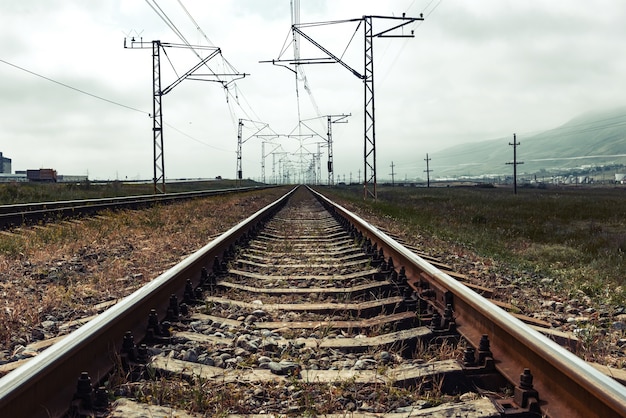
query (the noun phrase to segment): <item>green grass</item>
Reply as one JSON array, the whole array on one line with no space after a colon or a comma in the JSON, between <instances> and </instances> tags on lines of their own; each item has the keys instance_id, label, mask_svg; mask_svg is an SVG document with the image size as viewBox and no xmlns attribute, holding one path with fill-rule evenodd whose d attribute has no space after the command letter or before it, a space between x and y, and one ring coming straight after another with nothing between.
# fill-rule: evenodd
<instances>
[{"instance_id":1,"label":"green grass","mask_svg":"<svg viewBox=\"0 0 626 418\"><path fill-rule=\"evenodd\" d=\"M411 234L424 234L461 247L506 264L520 273L553 278L556 286L573 297L581 292L601 303L626 304L625 282L626 278L626 188L577 187L546 189L522 188L515 196L510 188L451 187L447 188L404 188L378 187L378 201L363 201L361 188L327 189L323 192L348 201L365 210L400 223Z\"/></svg>"}]
</instances>

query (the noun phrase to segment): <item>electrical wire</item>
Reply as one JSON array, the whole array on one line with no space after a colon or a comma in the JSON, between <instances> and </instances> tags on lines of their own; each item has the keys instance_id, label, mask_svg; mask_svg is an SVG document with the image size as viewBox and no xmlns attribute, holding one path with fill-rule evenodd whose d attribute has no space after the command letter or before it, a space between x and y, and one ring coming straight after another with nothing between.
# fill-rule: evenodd
<instances>
[{"instance_id":1,"label":"electrical wire","mask_svg":"<svg viewBox=\"0 0 626 418\"><path fill-rule=\"evenodd\" d=\"M86 91L59 81L53 79L40 74L17 65L2 59L0 59L0 62L35 76L69 89L102 101L121 107L141 113L149 116L149 113L145 111L120 103Z\"/></svg>"},{"instance_id":2,"label":"electrical wire","mask_svg":"<svg viewBox=\"0 0 626 418\"><path fill-rule=\"evenodd\" d=\"M236 125L236 112L233 105L236 105L240 111L248 117L250 116L239 100L240 96L244 99L247 106L254 114L256 119L260 119L235 82L230 87L227 83L223 82L225 97L233 125ZM166 24L187 46L192 47L182 33L155 0L150 1L146 0L148 4ZM303 82L304 88L307 92L314 108L319 116L319 110L306 76L302 68L296 67L296 94L298 102L298 119L301 120L298 85L299 81ZM303 27L313 27L348 22L360 22L345 49L341 55L343 57L353 40L360 26L362 19L348 19L341 21L336 21L318 22L310 24L300 25ZM177 0L179 5L190 20L196 29L209 44L213 44L181 0ZM293 46L295 51L298 47L295 39L290 43L286 37L280 56L284 54L289 46ZM426 12L427 16L429 15L441 4L442 0L439 0L433 8ZM224 66L234 70L234 67L220 54L223 60ZM431 0L426 10L436 1ZM219 80L221 79L205 64ZM400 52L392 61L397 61ZM194 50L198 56L200 55ZM415 3L413 2L410 7Z\"/></svg>"},{"instance_id":3,"label":"electrical wire","mask_svg":"<svg viewBox=\"0 0 626 418\"><path fill-rule=\"evenodd\" d=\"M355 22L362 21L362 18L355 18L351 19L338 20L328 21L315 22L300 24L300 27L314 27L321 26L332 25L351 22Z\"/></svg>"},{"instance_id":4,"label":"electrical wire","mask_svg":"<svg viewBox=\"0 0 626 418\"><path fill-rule=\"evenodd\" d=\"M152 4L149 0L145 0L146 2L173 32L187 45L189 45L186 39L182 33L171 20L163 10L156 2L156 0L152 0Z\"/></svg>"},{"instance_id":5,"label":"electrical wire","mask_svg":"<svg viewBox=\"0 0 626 418\"><path fill-rule=\"evenodd\" d=\"M173 64L168 54L166 49L164 48L163 47L163 52L171 66L173 71L176 76L177 79L180 79L180 77Z\"/></svg>"},{"instance_id":6,"label":"electrical wire","mask_svg":"<svg viewBox=\"0 0 626 418\"><path fill-rule=\"evenodd\" d=\"M235 153L235 151L229 150L223 148L217 147L196 138L175 127L168 123L163 123L167 126L185 137L191 140L200 144L219 151L230 153Z\"/></svg>"},{"instance_id":7,"label":"electrical wire","mask_svg":"<svg viewBox=\"0 0 626 418\"><path fill-rule=\"evenodd\" d=\"M157 4L156 0L145 0L146 2L158 16L191 51L195 54L197 58L202 60L201 54L190 43L181 31L168 16L166 12ZM236 120L237 118L229 97L233 97L237 106L239 104L237 95L232 96L228 83L221 79L211 67L205 62L203 66L207 68L211 75L215 77L217 81L221 83L225 93L225 98L232 125L236 126ZM179 0L178 3L197 29L205 39L209 45L213 44L183 3ZM219 50L219 54L225 67L229 67L236 75L238 73L231 64L227 61Z\"/></svg>"},{"instance_id":8,"label":"electrical wire","mask_svg":"<svg viewBox=\"0 0 626 418\"><path fill-rule=\"evenodd\" d=\"M414 22L413 31L421 27L424 22L439 6L444 0L438 0L437 4L433 8L429 10L427 9L437 0L431 0L427 5L421 15L425 15L424 20L421 20ZM384 82L389 74L389 69L393 67L401 55L404 51L408 44L408 40L404 41L399 50L391 60L391 63L386 73L381 76L380 80L380 84L384 83ZM413 6L416 0L413 1L406 10L410 10ZM384 57L387 51L388 45L382 55Z\"/></svg>"},{"instance_id":9,"label":"electrical wire","mask_svg":"<svg viewBox=\"0 0 626 418\"><path fill-rule=\"evenodd\" d=\"M50 82L85 95L105 102L120 107L150 116L150 113L121 103L86 91L43 75L35 72L2 59L0 59L0 62L32 75L43 79ZM168 123L165 123L168 127L189 139L200 144L219 151L232 153L235 151L228 150L211 145L188 134Z\"/></svg>"},{"instance_id":10,"label":"electrical wire","mask_svg":"<svg viewBox=\"0 0 626 418\"><path fill-rule=\"evenodd\" d=\"M196 56L200 59L202 59L201 54L192 46L184 35L167 15L163 9L157 4L156 0L145 0L146 2L164 22L179 38L187 47L193 51ZM207 63L204 63L204 65L218 81L221 81L219 77ZM221 50L220 53L221 56Z\"/></svg>"},{"instance_id":11,"label":"electrical wire","mask_svg":"<svg viewBox=\"0 0 626 418\"><path fill-rule=\"evenodd\" d=\"M213 46L215 45L211 42L206 34L201 28L197 22L189 12L182 2L182 0L177 0L179 4L184 11L192 22L195 27L201 34L208 43L209 45Z\"/></svg>"},{"instance_id":12,"label":"electrical wire","mask_svg":"<svg viewBox=\"0 0 626 418\"><path fill-rule=\"evenodd\" d=\"M235 81L228 82L221 80L219 76L205 62L205 65L211 72L216 79L221 82L225 92L225 96L232 125L236 126L238 117L231 102L231 98L246 118L251 119L249 113L244 109L238 98L243 95ZM197 21L183 3L182 0L177 0L179 5L190 20L195 28L206 41L209 45L214 46L214 44L200 26ZM223 73L241 74L223 55L220 50L220 55L224 69ZM177 28L174 33L179 34L179 38L190 48L194 50L199 59L200 56ZM257 119L260 119L247 100L245 101L248 107Z\"/></svg>"},{"instance_id":13,"label":"electrical wire","mask_svg":"<svg viewBox=\"0 0 626 418\"><path fill-rule=\"evenodd\" d=\"M299 64L300 56L300 51L299 47L300 35L296 30L292 30L292 38L293 52L295 64L294 78L295 84L296 104L298 121L300 122L302 118L301 115L300 96L299 89L299 80L298 75L300 74L302 79L306 81L306 76L303 70ZM293 0L290 2L291 6L291 20L292 28L295 28L300 22L300 18L299 11L300 13L299 0Z\"/></svg>"},{"instance_id":14,"label":"electrical wire","mask_svg":"<svg viewBox=\"0 0 626 418\"><path fill-rule=\"evenodd\" d=\"M437 0L431 0L425 8L423 12L421 13L424 13L426 18L430 16L439 6L443 1L444 0L438 0L436 5L431 9L427 12L428 8ZM412 7L415 2L415 0L414 0L408 8L409 9ZM420 27L423 21L420 21L418 25Z\"/></svg>"},{"instance_id":15,"label":"electrical wire","mask_svg":"<svg viewBox=\"0 0 626 418\"><path fill-rule=\"evenodd\" d=\"M356 27L352 35L345 48L343 52L340 56L339 58L342 60L355 37L363 22L361 19L356 26Z\"/></svg>"}]
</instances>

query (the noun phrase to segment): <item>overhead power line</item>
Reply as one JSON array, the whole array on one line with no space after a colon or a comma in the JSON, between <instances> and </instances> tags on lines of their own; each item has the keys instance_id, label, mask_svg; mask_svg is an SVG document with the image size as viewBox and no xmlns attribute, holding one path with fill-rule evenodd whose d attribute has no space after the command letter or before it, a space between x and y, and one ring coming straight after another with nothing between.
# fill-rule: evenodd
<instances>
[{"instance_id":1,"label":"overhead power line","mask_svg":"<svg viewBox=\"0 0 626 418\"><path fill-rule=\"evenodd\" d=\"M45 76L12 63L2 59L0 59L0 62L35 76L56 84L61 86L102 101L147 115L150 113L144 111L103 97L72 86Z\"/></svg>"},{"instance_id":2,"label":"overhead power line","mask_svg":"<svg viewBox=\"0 0 626 418\"><path fill-rule=\"evenodd\" d=\"M191 49L198 59L202 59L201 55L196 47L193 46L187 39L179 28L174 23L165 12L158 4L156 0L145 0L146 2L163 22L168 26L189 49ZM196 21L184 6L181 1L178 2L196 27L204 36L208 43L212 45L212 43L199 27ZM224 88L227 88L228 83L225 81L220 79L218 72L217 74L205 61L204 65L211 73L211 75L217 78L217 80L223 83ZM234 72L239 73L223 56L220 49L219 55L222 59L224 66L227 67Z\"/></svg>"},{"instance_id":3,"label":"overhead power line","mask_svg":"<svg viewBox=\"0 0 626 418\"><path fill-rule=\"evenodd\" d=\"M364 82L364 172L364 180L363 184L364 198L370 197L377 199L376 186L377 182L376 171L375 125L373 40L377 38L400 38L413 37L413 32L409 36L403 32L397 34L398 30L418 20L423 20L422 16L414 18L402 14L402 17L388 16L376 16L372 15L354 19L308 24L292 25L291 29L293 33L305 39L327 56L323 57L284 59L280 57L267 62L289 68L287 65L293 65L331 63L338 63ZM344 22L356 22L363 26L364 42L364 68L363 73L358 71L315 40L311 36L304 32L303 28L325 25L346 23ZM374 30L373 21L382 20L388 22L389 26L386 30Z\"/></svg>"},{"instance_id":4,"label":"overhead power line","mask_svg":"<svg viewBox=\"0 0 626 418\"><path fill-rule=\"evenodd\" d=\"M191 140L200 144L216 150L229 153L234 153L235 151L222 148L214 146L208 143L202 141L190 135L170 124L165 122L164 124L180 134L186 137Z\"/></svg>"},{"instance_id":5,"label":"overhead power line","mask_svg":"<svg viewBox=\"0 0 626 418\"><path fill-rule=\"evenodd\" d=\"M171 20L163 10L156 2L156 0L145 0L146 2L153 10L163 21L187 46L190 43L186 39L182 33Z\"/></svg>"},{"instance_id":6,"label":"overhead power line","mask_svg":"<svg viewBox=\"0 0 626 418\"><path fill-rule=\"evenodd\" d=\"M222 81L216 73L206 64L206 68L221 82L225 92L225 97L231 119L231 123L236 126L238 117L233 110L231 100L231 98L247 119L254 119L250 115L251 112L255 119L260 119L241 91L234 80L226 82ZM188 47L193 50L197 57L201 59L200 55L192 46L179 28L174 23L163 9L157 4L156 0L145 0L146 2L163 22L168 26L181 41ZM202 29L197 21L181 0L176 0L193 25L210 46L215 46ZM225 68L225 73L240 73L223 55L220 50L220 57ZM242 97L250 110L250 112L246 111L238 100Z\"/></svg>"},{"instance_id":7,"label":"overhead power line","mask_svg":"<svg viewBox=\"0 0 626 418\"><path fill-rule=\"evenodd\" d=\"M74 91L105 102L117 106L143 114L150 117L150 113L140 109L118 102L78 88L43 75L2 59L0 59L0 62L25 72L32 75ZM220 151L232 153L233 151L213 146L205 142L186 133L170 124L165 124L182 135L195 142Z\"/></svg>"},{"instance_id":8,"label":"overhead power line","mask_svg":"<svg viewBox=\"0 0 626 418\"><path fill-rule=\"evenodd\" d=\"M197 22L193 17L188 10L184 5L181 0L177 0L179 4L184 11L192 22L195 27L209 44L209 45L214 46L214 44L210 41L208 37L205 33L201 28Z\"/></svg>"}]
</instances>

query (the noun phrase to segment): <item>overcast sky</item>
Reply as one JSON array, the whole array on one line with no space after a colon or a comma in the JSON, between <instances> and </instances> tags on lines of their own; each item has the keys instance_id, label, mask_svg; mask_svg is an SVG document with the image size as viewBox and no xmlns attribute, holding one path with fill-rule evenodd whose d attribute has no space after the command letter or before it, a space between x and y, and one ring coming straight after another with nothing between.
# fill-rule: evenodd
<instances>
[{"instance_id":1,"label":"overcast sky","mask_svg":"<svg viewBox=\"0 0 626 418\"><path fill-rule=\"evenodd\" d=\"M301 0L300 23L353 19L368 15L417 17L423 12L425 21L405 27L404 34L414 30L414 38L374 39L377 173L379 179L389 178L392 161L397 178L423 176L426 155L460 143L519 135L556 127L585 112L625 105L626 77L626 2L603 0L592 2L577 0L432 0ZM144 0L104 0L93 2L74 0L5 0L0 3L0 151L12 160L13 170L54 167L61 174L87 175L93 179L152 179L152 49L124 49L124 36L142 38L148 48L153 40L174 43L184 42ZM208 61L214 73L236 72L250 74L225 88L220 83L185 80L163 97L165 171L167 178L235 177L238 119L247 119L270 124L262 133L280 134L277 138L255 136L257 125L244 121L242 159L243 177L261 179L262 142L272 141L265 145L265 179L288 167L296 181L300 167L307 167L320 146L322 179L326 182L326 114L351 114L347 124L333 124L335 174L358 181L363 171L363 82L339 64L302 66L308 82L308 90L300 80L297 100L295 75L290 69L258 61L294 58L290 32L291 12L290 0L157 0L157 4L190 44L219 46L223 54ZM363 74L363 29L350 22L304 29L314 39ZM168 48L162 58L162 86L168 86L200 60L191 50ZM317 58L325 55L302 38L300 58ZM377 21L374 28L384 28L385 22ZM309 138L292 136L313 133Z\"/></svg>"}]
</instances>

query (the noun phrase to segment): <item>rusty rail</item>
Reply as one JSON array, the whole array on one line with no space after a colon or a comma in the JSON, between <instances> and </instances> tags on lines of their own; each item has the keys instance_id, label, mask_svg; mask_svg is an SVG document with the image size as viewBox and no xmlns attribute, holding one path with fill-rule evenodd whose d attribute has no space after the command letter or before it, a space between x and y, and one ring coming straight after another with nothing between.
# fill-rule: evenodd
<instances>
[{"instance_id":1,"label":"rusty rail","mask_svg":"<svg viewBox=\"0 0 626 418\"><path fill-rule=\"evenodd\" d=\"M420 280L429 282L436 295L436 302L441 309L450 304L453 309L458 331L473 345L477 347L483 335L488 335L497 370L516 386L524 369L529 369L534 377L533 387L538 392L542 414L553 417L626 417L626 387L601 373L581 359L534 330L430 264L358 216L335 204L320 194L313 191L320 200L333 207L368 238L384 249L385 256L393 258L395 267L405 267L409 284L416 290Z\"/></svg>"},{"instance_id":2,"label":"rusty rail","mask_svg":"<svg viewBox=\"0 0 626 418\"><path fill-rule=\"evenodd\" d=\"M419 281L428 281L436 296L434 301L439 307L452 306L458 331L473 345L477 347L483 334L489 336L496 369L515 385L525 369L530 369L535 378L533 384L538 393L542 413L551 417L570 416L626 416L626 388L597 371L580 359L552 342L437 269L362 219L330 201L319 193L313 192L324 204L348 220L366 237L383 249L386 257L392 257L397 268L404 266L409 283L417 291ZM210 266L231 244L281 207L294 190L234 227L176 266L42 353L29 362L0 379L0 416L50 417L62 415L68 408L81 372L87 371L93 380L99 380L109 372L115 360L110 353L119 353L124 333L130 330L138 340L145 335L147 318L151 309L157 308L160 316L164 314L171 294L182 295L186 280L190 279L195 283L199 282L201 269Z\"/></svg>"},{"instance_id":3,"label":"rusty rail","mask_svg":"<svg viewBox=\"0 0 626 418\"><path fill-rule=\"evenodd\" d=\"M216 257L220 257L228 247L262 220L270 216L284 204L295 189L293 190L232 228L189 257L61 340L25 364L0 379L0 417L52 417L64 415L70 406L78 378L85 370L94 381L102 379L111 369L116 359L111 357L111 353L120 353L124 332L131 331L136 338L141 339L145 336L147 320L151 309L156 309L159 315L165 314L171 294L183 295L186 279L199 283L202 267L210 268Z\"/></svg>"},{"instance_id":4,"label":"rusty rail","mask_svg":"<svg viewBox=\"0 0 626 418\"><path fill-rule=\"evenodd\" d=\"M133 209L145 208L157 204L167 204L172 202L247 191L265 189L275 186L257 186L251 187L195 191L152 195L142 195L106 198L88 199L81 200L44 202L4 205L0 205L0 230L18 227L24 224L34 224L50 220L55 221L62 219L93 215L106 210Z\"/></svg>"}]
</instances>

